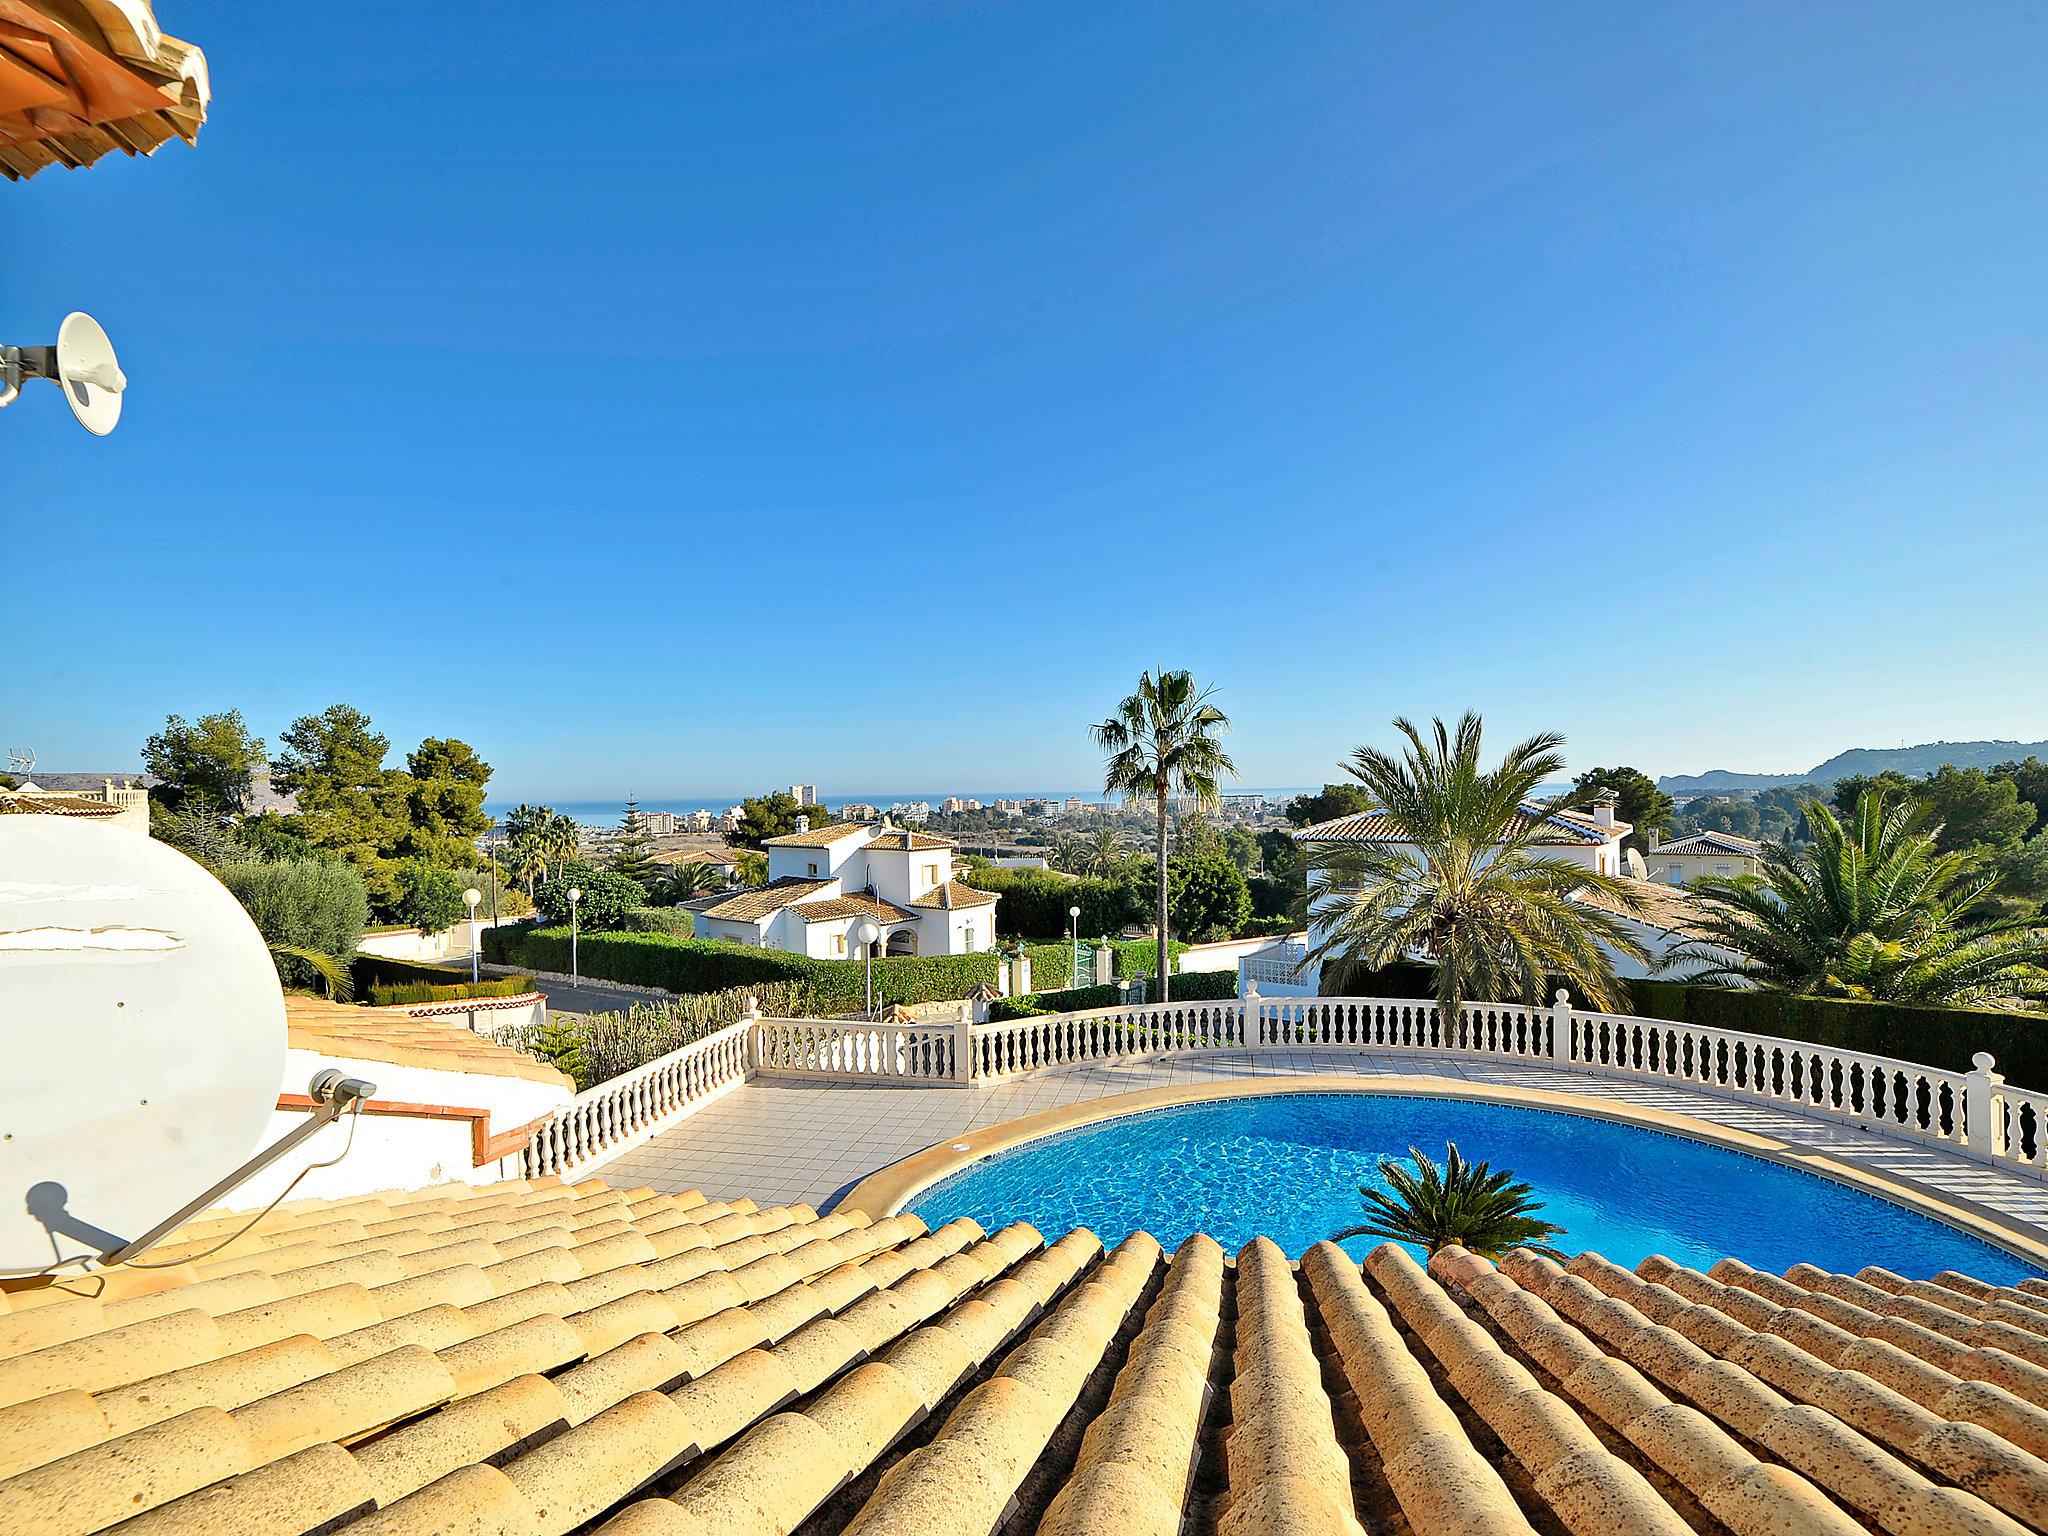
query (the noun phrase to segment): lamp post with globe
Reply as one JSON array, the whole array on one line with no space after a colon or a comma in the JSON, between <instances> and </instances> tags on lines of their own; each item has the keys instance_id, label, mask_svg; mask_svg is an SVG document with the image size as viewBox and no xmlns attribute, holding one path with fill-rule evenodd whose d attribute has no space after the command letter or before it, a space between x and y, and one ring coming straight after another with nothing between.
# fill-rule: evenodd
<instances>
[{"instance_id":1,"label":"lamp post with globe","mask_svg":"<svg viewBox=\"0 0 2048 1536\"><path fill-rule=\"evenodd\" d=\"M873 921L864 918L854 928L854 937L861 946L865 961L866 1016L872 1019L875 1013L872 969L874 945L880 939L881 931Z\"/></svg>"},{"instance_id":2,"label":"lamp post with globe","mask_svg":"<svg viewBox=\"0 0 2048 1536\"><path fill-rule=\"evenodd\" d=\"M472 967L472 983L479 981L480 953L477 920L477 909L482 898L479 890L473 887L464 891L463 895L468 911L470 931Z\"/></svg>"},{"instance_id":3,"label":"lamp post with globe","mask_svg":"<svg viewBox=\"0 0 2048 1536\"><path fill-rule=\"evenodd\" d=\"M577 911L582 893L579 887L571 887L567 894L569 903L572 935L572 984L580 984L580 968L579 964Z\"/></svg>"},{"instance_id":4,"label":"lamp post with globe","mask_svg":"<svg viewBox=\"0 0 2048 1536\"><path fill-rule=\"evenodd\" d=\"M1070 943L1072 951L1070 978L1070 986L1077 987L1083 985L1079 962L1078 923L1081 911L1077 904L1069 907L1070 927Z\"/></svg>"}]
</instances>

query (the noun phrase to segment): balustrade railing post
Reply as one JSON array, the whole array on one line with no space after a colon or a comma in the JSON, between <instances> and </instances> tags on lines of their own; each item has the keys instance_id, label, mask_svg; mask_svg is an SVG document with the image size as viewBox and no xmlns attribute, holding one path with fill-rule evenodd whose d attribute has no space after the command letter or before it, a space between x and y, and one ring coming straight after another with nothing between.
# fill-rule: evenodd
<instances>
[{"instance_id":1,"label":"balustrade railing post","mask_svg":"<svg viewBox=\"0 0 2048 1536\"><path fill-rule=\"evenodd\" d=\"M751 1026L745 1033L746 1047L745 1051L746 1067L749 1073L758 1071L761 1062L760 1025L761 1014L757 995L747 994L744 1001L742 1016Z\"/></svg>"},{"instance_id":2,"label":"balustrade railing post","mask_svg":"<svg viewBox=\"0 0 2048 1536\"><path fill-rule=\"evenodd\" d=\"M953 1031L952 1080L966 1085L972 1081L974 1068L973 1055L973 1010L970 1004L962 1002L957 1014Z\"/></svg>"},{"instance_id":3,"label":"balustrade railing post","mask_svg":"<svg viewBox=\"0 0 2048 1536\"><path fill-rule=\"evenodd\" d=\"M2001 1156L2005 1150L2005 1134L1998 1109L1996 1090L2004 1081L2003 1075L1995 1072L1995 1057L1980 1051L1973 1056L1973 1070L1965 1075L1966 1093L1965 1111L1967 1144L1971 1151L1990 1157Z\"/></svg>"},{"instance_id":4,"label":"balustrade railing post","mask_svg":"<svg viewBox=\"0 0 2048 1536\"><path fill-rule=\"evenodd\" d=\"M1257 981L1253 980L1247 984L1238 1013L1238 1045L1250 1046L1256 1038L1256 1030L1260 997Z\"/></svg>"},{"instance_id":5,"label":"balustrade railing post","mask_svg":"<svg viewBox=\"0 0 2048 1536\"><path fill-rule=\"evenodd\" d=\"M1561 1050L1567 1059L1570 1053L1571 1008L1568 990L1560 986L1555 992L1551 1013L1551 1026L1546 1054L1552 1060L1560 1059Z\"/></svg>"}]
</instances>

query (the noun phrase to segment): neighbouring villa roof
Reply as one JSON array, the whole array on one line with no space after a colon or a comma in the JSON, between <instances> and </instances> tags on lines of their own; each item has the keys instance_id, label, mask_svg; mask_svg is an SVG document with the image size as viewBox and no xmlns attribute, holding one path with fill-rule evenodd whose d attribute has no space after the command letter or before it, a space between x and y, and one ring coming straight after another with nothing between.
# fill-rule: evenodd
<instances>
[{"instance_id":1,"label":"neighbouring villa roof","mask_svg":"<svg viewBox=\"0 0 2048 1536\"><path fill-rule=\"evenodd\" d=\"M1757 857L1760 853L1760 843L1726 832L1703 830L1678 839L1659 843L1650 852L1657 855L1672 854L1683 856L1730 856Z\"/></svg>"},{"instance_id":2,"label":"neighbouring villa roof","mask_svg":"<svg viewBox=\"0 0 2048 1536\"><path fill-rule=\"evenodd\" d=\"M762 847L824 847L850 836L860 834L868 830L866 824L857 822L830 823L802 832L781 835L763 840Z\"/></svg>"},{"instance_id":3,"label":"neighbouring villa roof","mask_svg":"<svg viewBox=\"0 0 2048 1536\"><path fill-rule=\"evenodd\" d=\"M1042 1536L1159 1533L1593 1533L1993 1531L2038 1518L2048 1397L2048 1284L2003 1289L1951 1274L1917 1285L1875 1268L1853 1278L1798 1266L1781 1279L1725 1260L1707 1274L1651 1258L1635 1274L1585 1254L1566 1270L1523 1254L1494 1265L1450 1248L1427 1271L1390 1243L1359 1264L1321 1243L1295 1268L1264 1238L1230 1256L1200 1235L1168 1257L1142 1232L1106 1252L1092 1235L887 1219L545 1180L289 1203L217 1255L201 1256L245 1218L201 1216L154 1255L181 1268L111 1270L96 1293L14 1291L0 1324L0 1528L15 1533L300 1531L554 1533L601 1528L612 1536L982 1536L1001 1525Z\"/></svg>"},{"instance_id":4,"label":"neighbouring villa roof","mask_svg":"<svg viewBox=\"0 0 2048 1536\"><path fill-rule=\"evenodd\" d=\"M828 878L784 877L766 885L731 893L723 893L683 904L709 918L742 921L758 921L800 901L805 896L831 887L837 882Z\"/></svg>"},{"instance_id":5,"label":"neighbouring villa roof","mask_svg":"<svg viewBox=\"0 0 2048 1536\"><path fill-rule=\"evenodd\" d=\"M1574 897L1587 905L1652 926L1663 932L1688 937L1705 937L1700 925L1701 907L1683 888L1627 877L1619 877L1626 888L1637 898L1638 910L1634 911L1589 888L1581 888Z\"/></svg>"},{"instance_id":6,"label":"neighbouring villa roof","mask_svg":"<svg viewBox=\"0 0 2048 1536\"><path fill-rule=\"evenodd\" d=\"M355 1006L288 994L285 1000L290 1047L314 1053L405 1066L518 1079L574 1089L573 1081L560 1071L513 1048L499 1045L471 1031L462 1021L444 1016L412 1014L400 1009ZM502 1000L482 998L476 1006L487 1009ZM445 1013L450 1005L438 1005Z\"/></svg>"},{"instance_id":7,"label":"neighbouring villa roof","mask_svg":"<svg viewBox=\"0 0 2048 1536\"><path fill-rule=\"evenodd\" d=\"M163 34L145 0L0 0L0 173L18 181L53 165L86 167L113 150L146 155L174 137L193 143L206 116L210 93L206 60L198 48Z\"/></svg>"},{"instance_id":8,"label":"neighbouring villa roof","mask_svg":"<svg viewBox=\"0 0 2048 1536\"><path fill-rule=\"evenodd\" d=\"M950 880L912 901L912 907L924 909L954 909L994 905L998 900L997 894L981 891L955 880Z\"/></svg>"},{"instance_id":9,"label":"neighbouring villa roof","mask_svg":"<svg viewBox=\"0 0 2048 1536\"><path fill-rule=\"evenodd\" d=\"M792 910L806 923L863 917L871 917L884 922L897 922L915 920L915 913L886 900L861 891L813 902L798 903Z\"/></svg>"},{"instance_id":10,"label":"neighbouring villa roof","mask_svg":"<svg viewBox=\"0 0 2048 1536\"><path fill-rule=\"evenodd\" d=\"M0 790L0 814L37 814L89 818L113 817L123 814L123 807L108 801L44 791L26 793Z\"/></svg>"},{"instance_id":11,"label":"neighbouring villa roof","mask_svg":"<svg viewBox=\"0 0 2048 1536\"><path fill-rule=\"evenodd\" d=\"M935 835L905 830L889 830L879 834L866 845L867 849L889 851L950 849L956 845L952 840Z\"/></svg>"},{"instance_id":12,"label":"neighbouring villa roof","mask_svg":"<svg viewBox=\"0 0 2048 1536\"><path fill-rule=\"evenodd\" d=\"M1545 846L1597 846L1632 832L1633 824L1618 821L1608 828L1584 813L1524 802L1518 829L1540 822L1548 829L1535 840ZM1301 828L1292 834L1297 841L1307 843L1368 843L1409 841L1405 833L1394 820L1379 811L1357 813Z\"/></svg>"}]
</instances>

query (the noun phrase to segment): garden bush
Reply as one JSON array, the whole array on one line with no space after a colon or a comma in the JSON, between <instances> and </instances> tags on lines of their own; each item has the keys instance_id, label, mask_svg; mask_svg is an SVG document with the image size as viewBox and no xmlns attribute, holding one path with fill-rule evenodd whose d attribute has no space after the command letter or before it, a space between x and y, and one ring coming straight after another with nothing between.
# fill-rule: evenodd
<instances>
[{"instance_id":1,"label":"garden bush","mask_svg":"<svg viewBox=\"0 0 2048 1536\"><path fill-rule=\"evenodd\" d=\"M734 1023L743 1015L748 997L754 997L765 1015L776 1017L809 1017L820 1013L818 995L808 983L779 983L680 997L672 1001L635 1005L624 1011L587 1015L552 1014L544 1025L529 1023L498 1032L496 1041L525 1051L573 1075L581 1089L617 1077Z\"/></svg>"},{"instance_id":2,"label":"garden bush","mask_svg":"<svg viewBox=\"0 0 2048 1536\"><path fill-rule=\"evenodd\" d=\"M229 863L218 869L219 878L245 908L266 943L306 949L329 955L346 966L368 922L368 896L359 872L339 859L295 858L270 861ZM285 986L311 987L318 979L304 962L280 956L274 958Z\"/></svg>"},{"instance_id":3,"label":"garden bush","mask_svg":"<svg viewBox=\"0 0 2048 1536\"><path fill-rule=\"evenodd\" d=\"M1174 1002L1233 999L1238 996L1238 972L1234 969L1174 974L1171 979L1171 997ZM1158 1001L1158 987L1156 977L1147 977L1147 1001Z\"/></svg>"},{"instance_id":4,"label":"garden bush","mask_svg":"<svg viewBox=\"0 0 2048 1536\"><path fill-rule=\"evenodd\" d=\"M475 983L467 982L442 985L416 981L371 984L366 993L357 994L371 1005L381 1007L519 996L536 990L532 977L513 976L504 978L488 978Z\"/></svg>"},{"instance_id":5,"label":"garden bush","mask_svg":"<svg viewBox=\"0 0 2048 1536\"><path fill-rule=\"evenodd\" d=\"M1083 937L1116 933L1139 914L1131 889L1121 881L1069 876L1053 870L988 868L962 871L962 883L999 895L996 917L999 932L1008 937L1046 941L1062 939L1069 933L1069 907L1081 907L1080 930Z\"/></svg>"},{"instance_id":6,"label":"garden bush","mask_svg":"<svg viewBox=\"0 0 2048 1536\"><path fill-rule=\"evenodd\" d=\"M569 920L568 890L579 889L581 893L577 906L577 924L584 934L619 929L628 913L647 904L647 892L635 880L579 861L569 861L556 876L536 885L534 903L542 922L566 925Z\"/></svg>"}]
</instances>

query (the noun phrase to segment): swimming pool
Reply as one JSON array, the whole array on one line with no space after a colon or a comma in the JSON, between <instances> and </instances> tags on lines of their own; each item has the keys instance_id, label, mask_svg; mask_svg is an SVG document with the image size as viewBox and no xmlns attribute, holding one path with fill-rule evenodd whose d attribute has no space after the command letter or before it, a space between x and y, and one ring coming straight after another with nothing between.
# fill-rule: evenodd
<instances>
[{"instance_id":1,"label":"swimming pool","mask_svg":"<svg viewBox=\"0 0 2048 1536\"><path fill-rule=\"evenodd\" d=\"M934 1184L907 1205L930 1225L967 1215L990 1227L1024 1219L1049 1235L1085 1225L1110 1244L1142 1227L1170 1249L1198 1230L1232 1250L1263 1233L1295 1258L1323 1237L1364 1220L1358 1186L1384 1186L1375 1164L1380 1156L1404 1157L1411 1143L1441 1163L1448 1140L1469 1160L1487 1159L1533 1185L1546 1219L1567 1229L1554 1245L1570 1253L1590 1249L1631 1268L1652 1252L1701 1269L1728 1255L1775 1273L1801 1261L1848 1274L1873 1263L1918 1280L1954 1268L1995 1283L2011 1283L2041 1271L2001 1247L1847 1184L1732 1149L1592 1116L1472 1099L1346 1092L1249 1096L1147 1111L1064 1132L995 1155ZM1363 1237L1343 1245L1360 1257L1379 1241Z\"/></svg>"}]
</instances>

